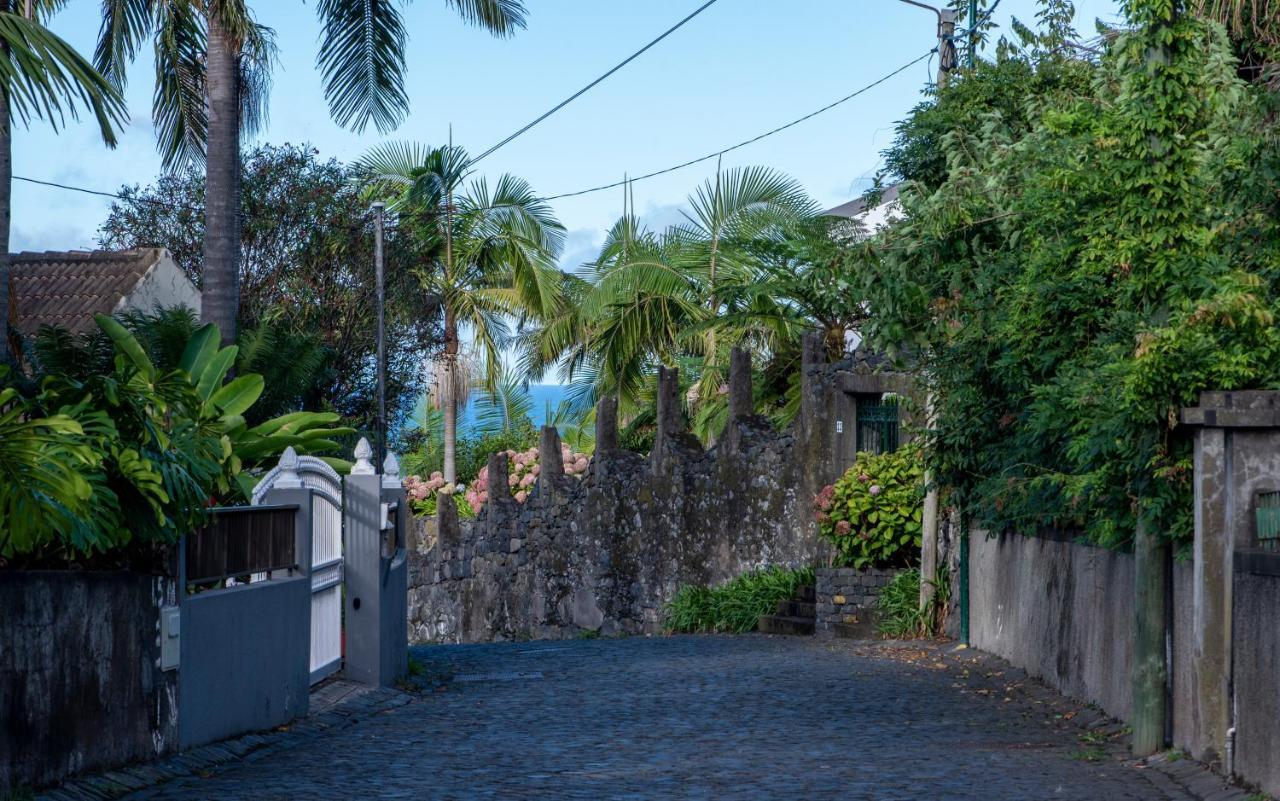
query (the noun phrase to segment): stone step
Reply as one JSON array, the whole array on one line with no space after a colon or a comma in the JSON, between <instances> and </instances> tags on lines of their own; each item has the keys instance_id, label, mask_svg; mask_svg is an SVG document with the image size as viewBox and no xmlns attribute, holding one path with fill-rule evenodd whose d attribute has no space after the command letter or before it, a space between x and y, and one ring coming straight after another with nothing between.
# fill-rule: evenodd
<instances>
[{"instance_id":1,"label":"stone step","mask_svg":"<svg viewBox=\"0 0 1280 801\"><path fill-rule=\"evenodd\" d=\"M813 618L776 615L766 615L760 617L757 626L757 630L763 633L799 636L809 636L814 634L815 622Z\"/></svg>"},{"instance_id":2,"label":"stone step","mask_svg":"<svg viewBox=\"0 0 1280 801\"><path fill-rule=\"evenodd\" d=\"M801 585L797 590L794 599L803 602L812 604L816 602L816 594L814 585Z\"/></svg>"},{"instance_id":3,"label":"stone step","mask_svg":"<svg viewBox=\"0 0 1280 801\"><path fill-rule=\"evenodd\" d=\"M778 603L776 615L787 617L798 617L814 619L816 615L816 607L815 603L802 601L790 600L785 600Z\"/></svg>"},{"instance_id":4,"label":"stone step","mask_svg":"<svg viewBox=\"0 0 1280 801\"><path fill-rule=\"evenodd\" d=\"M833 635L838 638L861 640L878 639L877 623L875 614L867 611L864 616L856 622L839 622L831 624Z\"/></svg>"}]
</instances>

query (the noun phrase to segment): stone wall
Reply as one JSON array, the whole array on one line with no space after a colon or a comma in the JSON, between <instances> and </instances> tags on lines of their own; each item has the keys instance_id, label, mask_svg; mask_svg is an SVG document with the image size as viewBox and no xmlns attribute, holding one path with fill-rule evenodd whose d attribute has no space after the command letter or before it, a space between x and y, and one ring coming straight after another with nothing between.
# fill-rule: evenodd
<instances>
[{"instance_id":1,"label":"stone wall","mask_svg":"<svg viewBox=\"0 0 1280 801\"><path fill-rule=\"evenodd\" d=\"M892 569L818 568L816 572L815 592L816 600L816 612L815 631L819 636L831 636L836 624L865 627L868 635L873 633L875 618L874 610L877 598L882 590L900 570Z\"/></svg>"},{"instance_id":2,"label":"stone wall","mask_svg":"<svg viewBox=\"0 0 1280 801\"><path fill-rule=\"evenodd\" d=\"M0 573L0 707L4 719L0 729L0 798L8 786L41 786L74 774L157 757L176 749L178 741L177 672L159 670L160 608L175 603L176 581L121 572L13 571Z\"/></svg>"},{"instance_id":3,"label":"stone wall","mask_svg":"<svg viewBox=\"0 0 1280 801\"><path fill-rule=\"evenodd\" d=\"M509 639L570 637L586 631L604 634L658 632L664 605L682 584L717 584L752 569L773 565L816 564L820 548L810 502L815 492L836 477L839 464L832 437L841 390L836 386L837 372L819 364L817 342L806 342L800 417L787 432L776 432L766 420L753 416L749 358L740 352L734 354L729 385L730 420L715 446L705 452L687 432L680 410L676 372L662 369L659 380L658 423L653 452L647 457L617 449L616 403L606 397L597 410L597 447L591 466L582 480L565 477L558 470L560 447L554 428L543 429L541 475L532 496L522 505L507 497L491 499L475 522L457 521L452 499L442 499L434 537L421 531L410 539L424 544L410 557L409 636L413 642L466 642ZM490 486L504 486L508 467L504 456L489 461Z\"/></svg>"}]
</instances>

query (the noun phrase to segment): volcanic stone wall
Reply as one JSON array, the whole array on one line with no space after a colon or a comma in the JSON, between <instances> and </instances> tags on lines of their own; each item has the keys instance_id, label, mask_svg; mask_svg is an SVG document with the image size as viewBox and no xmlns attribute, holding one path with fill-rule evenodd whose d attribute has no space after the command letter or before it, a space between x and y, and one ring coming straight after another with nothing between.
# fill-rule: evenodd
<instances>
[{"instance_id":1,"label":"volcanic stone wall","mask_svg":"<svg viewBox=\"0 0 1280 801\"><path fill-rule=\"evenodd\" d=\"M415 642L468 642L657 632L661 628L663 607L681 585L714 584L766 565L814 564L823 559L811 508L811 497L839 471L833 437L840 393L835 370L819 363L819 342L807 340L802 379L802 411L792 427L781 433L753 413L749 357L734 353L729 384L730 419L716 445L705 451L685 429L675 370L660 371L658 421L654 447L649 457L617 449L617 402L605 397L597 409L597 446L588 474L580 480L561 475L559 439L554 428L543 429L538 485L524 505L508 497L492 497L475 521L459 521L452 499L442 495L434 538L410 555L409 636ZM488 465L491 487L506 485L506 457L493 456Z\"/></svg>"}]
</instances>

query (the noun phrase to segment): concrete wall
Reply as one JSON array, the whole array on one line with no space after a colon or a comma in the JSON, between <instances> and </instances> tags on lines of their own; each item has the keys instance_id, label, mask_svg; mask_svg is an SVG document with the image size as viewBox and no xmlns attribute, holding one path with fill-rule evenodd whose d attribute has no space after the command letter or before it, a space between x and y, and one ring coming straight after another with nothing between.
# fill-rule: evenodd
<instances>
[{"instance_id":1,"label":"concrete wall","mask_svg":"<svg viewBox=\"0 0 1280 801\"><path fill-rule=\"evenodd\" d=\"M1280 577L1276 562L1272 561L1271 570L1236 570L1234 583L1233 670L1235 743L1234 772L1273 797L1280 797Z\"/></svg>"},{"instance_id":2,"label":"concrete wall","mask_svg":"<svg viewBox=\"0 0 1280 801\"><path fill-rule=\"evenodd\" d=\"M183 306L192 310L198 319L202 309L202 294L177 265L168 250L161 250L159 258L128 295L121 299L117 312L133 310L151 313L157 307L170 307Z\"/></svg>"},{"instance_id":3,"label":"concrete wall","mask_svg":"<svg viewBox=\"0 0 1280 801\"><path fill-rule=\"evenodd\" d=\"M181 660L179 690L181 747L187 748L247 732L272 728L304 714L308 711L310 635L310 578L300 575L200 593L183 599L181 606Z\"/></svg>"},{"instance_id":4,"label":"concrete wall","mask_svg":"<svg viewBox=\"0 0 1280 801\"><path fill-rule=\"evenodd\" d=\"M1093 702L1115 717L1127 720L1132 710L1131 666L1134 613L1134 563L1131 555L1054 539L1013 535L989 537L981 531L970 531L970 644L999 656L1039 677L1068 696Z\"/></svg>"},{"instance_id":5,"label":"concrete wall","mask_svg":"<svg viewBox=\"0 0 1280 801\"><path fill-rule=\"evenodd\" d=\"M159 671L159 608L175 603L176 583L169 579L125 573L37 571L33 572L0 572L0 708L4 718L0 734L0 796L9 785L44 785L78 773L159 757L177 748L177 673Z\"/></svg>"}]
</instances>

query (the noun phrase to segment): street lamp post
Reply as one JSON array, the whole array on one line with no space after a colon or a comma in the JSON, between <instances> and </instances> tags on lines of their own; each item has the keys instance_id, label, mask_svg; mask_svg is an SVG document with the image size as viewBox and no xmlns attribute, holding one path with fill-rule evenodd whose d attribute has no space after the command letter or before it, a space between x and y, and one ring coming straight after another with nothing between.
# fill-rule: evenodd
<instances>
[{"instance_id":1,"label":"street lamp post","mask_svg":"<svg viewBox=\"0 0 1280 801\"><path fill-rule=\"evenodd\" d=\"M386 455L386 372L385 349L385 289L384 266L384 228L385 202L374 202L372 206L374 225L375 247L374 251L376 296L376 355L377 409L376 464L381 471Z\"/></svg>"}]
</instances>

